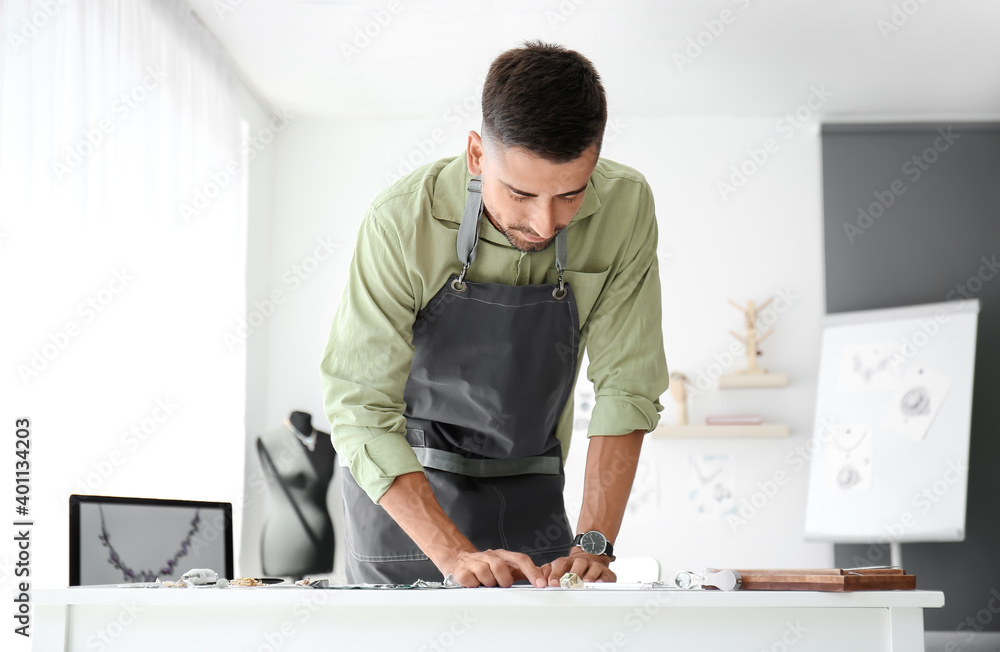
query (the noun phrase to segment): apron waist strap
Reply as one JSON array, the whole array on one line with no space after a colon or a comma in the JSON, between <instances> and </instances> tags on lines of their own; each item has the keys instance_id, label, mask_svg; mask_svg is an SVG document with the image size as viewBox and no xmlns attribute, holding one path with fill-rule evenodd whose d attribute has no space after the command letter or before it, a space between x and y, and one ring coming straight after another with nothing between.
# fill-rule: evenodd
<instances>
[{"instance_id":1,"label":"apron waist strap","mask_svg":"<svg viewBox=\"0 0 1000 652\"><path fill-rule=\"evenodd\" d=\"M472 477L499 477L530 474L558 475L560 473L561 459L557 456L544 456L504 459L471 459L455 453L432 448L414 447L414 451L420 464L425 467Z\"/></svg>"}]
</instances>

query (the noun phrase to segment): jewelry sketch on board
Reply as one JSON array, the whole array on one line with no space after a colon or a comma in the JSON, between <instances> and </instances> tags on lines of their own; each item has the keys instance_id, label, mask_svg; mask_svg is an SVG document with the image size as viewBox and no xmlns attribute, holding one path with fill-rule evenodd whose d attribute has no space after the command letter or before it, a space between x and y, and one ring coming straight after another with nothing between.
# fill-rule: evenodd
<instances>
[{"instance_id":1,"label":"jewelry sketch on board","mask_svg":"<svg viewBox=\"0 0 1000 652\"><path fill-rule=\"evenodd\" d=\"M931 370L921 365L907 369L903 376L903 380L888 405L881 424L886 428L909 437L917 441L923 440L946 398L952 385L952 378L945 374Z\"/></svg>"},{"instance_id":2,"label":"jewelry sketch on board","mask_svg":"<svg viewBox=\"0 0 1000 652\"><path fill-rule=\"evenodd\" d=\"M845 344L841 357L840 373L838 380L838 389L842 391L871 390L893 390L898 386L900 379L900 372L892 362L897 353L897 345L889 343L869 343L865 344Z\"/></svg>"},{"instance_id":3,"label":"jewelry sketch on board","mask_svg":"<svg viewBox=\"0 0 1000 652\"><path fill-rule=\"evenodd\" d=\"M871 428L866 425L840 425L830 426L831 438L826 451L828 480L836 490L869 490L872 485L872 457Z\"/></svg>"}]
</instances>

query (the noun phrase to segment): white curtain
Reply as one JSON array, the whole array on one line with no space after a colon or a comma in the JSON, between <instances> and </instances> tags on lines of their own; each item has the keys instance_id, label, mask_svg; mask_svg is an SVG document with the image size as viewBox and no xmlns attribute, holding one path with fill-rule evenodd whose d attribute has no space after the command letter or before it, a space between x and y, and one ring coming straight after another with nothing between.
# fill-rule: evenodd
<instances>
[{"instance_id":1,"label":"white curtain","mask_svg":"<svg viewBox=\"0 0 1000 652\"><path fill-rule=\"evenodd\" d=\"M4 423L29 415L35 424L32 489L37 518L32 570L36 587L66 585L67 497L73 493L238 501L242 491L246 371L244 348L227 347L226 338L245 316L246 239L245 162L241 154L242 124L237 81L221 48L181 0L0 0L0 285L0 303L4 308L0 387ZM0 586L14 578L0 573Z\"/></svg>"},{"instance_id":2,"label":"white curtain","mask_svg":"<svg viewBox=\"0 0 1000 652\"><path fill-rule=\"evenodd\" d=\"M6 37L0 60L0 191L23 215L63 226L150 228L168 232L205 214L197 209L184 210L205 187L214 194L212 177L239 156L239 117L235 79L219 47L181 0L4 0L2 32ZM239 192L220 192L207 207L229 220L238 213ZM233 204L219 209L218 202Z\"/></svg>"}]
</instances>

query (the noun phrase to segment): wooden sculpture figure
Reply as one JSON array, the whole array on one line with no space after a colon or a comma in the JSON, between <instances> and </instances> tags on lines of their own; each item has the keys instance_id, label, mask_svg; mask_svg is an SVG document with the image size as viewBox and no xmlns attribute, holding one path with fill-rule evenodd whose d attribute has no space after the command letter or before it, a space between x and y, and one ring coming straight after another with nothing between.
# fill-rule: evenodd
<instances>
[{"instance_id":1,"label":"wooden sculpture figure","mask_svg":"<svg viewBox=\"0 0 1000 652\"><path fill-rule=\"evenodd\" d=\"M688 425L686 384L689 379L682 373L673 371L670 375L669 391L676 405L676 425Z\"/></svg>"},{"instance_id":2,"label":"wooden sculpture figure","mask_svg":"<svg viewBox=\"0 0 1000 652\"><path fill-rule=\"evenodd\" d=\"M773 301L773 296L756 308L754 300L748 300L745 308L734 301L730 299L729 303L745 314L746 337L742 336L731 330L728 332L745 344L747 359L747 368L735 371L735 373L748 374L764 374L768 371L757 367L757 357L763 354L757 347L761 343L774 332L774 328L759 336L756 324L758 311L762 310Z\"/></svg>"}]
</instances>

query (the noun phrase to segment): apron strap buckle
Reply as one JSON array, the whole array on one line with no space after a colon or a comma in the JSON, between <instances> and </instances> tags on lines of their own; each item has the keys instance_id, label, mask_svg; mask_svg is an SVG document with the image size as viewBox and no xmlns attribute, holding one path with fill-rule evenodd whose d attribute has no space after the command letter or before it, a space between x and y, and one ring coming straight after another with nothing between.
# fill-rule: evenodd
<instances>
[{"instance_id":1,"label":"apron strap buckle","mask_svg":"<svg viewBox=\"0 0 1000 652\"><path fill-rule=\"evenodd\" d=\"M565 297L567 293L565 289L564 284L563 274L560 269L558 276L558 287L554 289L552 293L553 298L560 300Z\"/></svg>"},{"instance_id":2,"label":"apron strap buckle","mask_svg":"<svg viewBox=\"0 0 1000 652\"><path fill-rule=\"evenodd\" d=\"M451 287L454 291L459 292L464 292L466 288L466 284L464 282L464 277L466 273L469 266L469 262L466 262L459 276L451 282Z\"/></svg>"}]
</instances>

